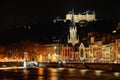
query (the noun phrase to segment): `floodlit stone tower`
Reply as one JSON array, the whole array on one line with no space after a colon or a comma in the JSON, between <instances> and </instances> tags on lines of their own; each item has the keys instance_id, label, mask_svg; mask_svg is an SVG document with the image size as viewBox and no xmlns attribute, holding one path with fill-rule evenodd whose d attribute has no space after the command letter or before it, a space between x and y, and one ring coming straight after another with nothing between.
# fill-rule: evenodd
<instances>
[{"instance_id":1,"label":"floodlit stone tower","mask_svg":"<svg viewBox=\"0 0 120 80\"><path fill-rule=\"evenodd\" d=\"M77 27L75 26L74 15L74 10L72 10L72 24L69 30L70 34L68 37L68 43L71 43L74 47L75 44L79 42L79 38L77 36Z\"/></svg>"}]
</instances>

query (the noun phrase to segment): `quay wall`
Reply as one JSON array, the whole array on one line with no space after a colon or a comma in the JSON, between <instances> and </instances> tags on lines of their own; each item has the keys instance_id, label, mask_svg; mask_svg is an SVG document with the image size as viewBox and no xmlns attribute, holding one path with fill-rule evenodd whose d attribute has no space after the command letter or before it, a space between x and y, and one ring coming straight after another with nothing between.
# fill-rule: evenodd
<instances>
[{"instance_id":1,"label":"quay wall","mask_svg":"<svg viewBox=\"0 0 120 80\"><path fill-rule=\"evenodd\" d=\"M90 69L95 69L109 71L116 71L120 72L120 64L116 63L85 63L86 67Z\"/></svg>"},{"instance_id":2,"label":"quay wall","mask_svg":"<svg viewBox=\"0 0 120 80\"><path fill-rule=\"evenodd\" d=\"M83 69L87 69L100 70L111 71L115 71L120 72L120 64L118 63L83 63L78 62L74 63L60 63L62 64L56 63L44 63L45 65L45 67L57 67L70 68Z\"/></svg>"},{"instance_id":3,"label":"quay wall","mask_svg":"<svg viewBox=\"0 0 120 80\"><path fill-rule=\"evenodd\" d=\"M67 63L69 62L65 63L51 62L47 63L49 62L38 62L37 68L38 67L52 67L57 68L61 67L66 68L70 68L83 69L87 69L100 70L111 71L115 71L120 72L120 63L87 63L73 62ZM23 66L23 62L0 62L0 67L9 67L20 66L18 67Z\"/></svg>"},{"instance_id":4,"label":"quay wall","mask_svg":"<svg viewBox=\"0 0 120 80\"><path fill-rule=\"evenodd\" d=\"M0 62L0 67L11 67L20 66L18 67L23 66L23 62Z\"/></svg>"},{"instance_id":5,"label":"quay wall","mask_svg":"<svg viewBox=\"0 0 120 80\"><path fill-rule=\"evenodd\" d=\"M116 71L120 72L120 64L116 63L68 63L64 64L64 67L71 67L79 69L88 69L99 70L112 71Z\"/></svg>"}]
</instances>

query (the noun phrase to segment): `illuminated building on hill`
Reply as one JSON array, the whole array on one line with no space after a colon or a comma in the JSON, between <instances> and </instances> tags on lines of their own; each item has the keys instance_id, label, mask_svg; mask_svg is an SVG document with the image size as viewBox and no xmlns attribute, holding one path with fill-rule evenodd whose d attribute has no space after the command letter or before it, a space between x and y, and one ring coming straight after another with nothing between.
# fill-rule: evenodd
<instances>
[{"instance_id":1,"label":"illuminated building on hill","mask_svg":"<svg viewBox=\"0 0 120 80\"><path fill-rule=\"evenodd\" d=\"M72 15L74 18L75 23L78 23L82 21L93 22L91 21L96 21L96 16L95 11L92 11L88 10L84 12L80 12L77 14L78 13L73 14L72 11L69 11L69 13L67 13L65 19L61 19L60 17L55 17L57 18L52 21L54 22L58 21L62 21L66 22L68 20L72 21Z\"/></svg>"},{"instance_id":2,"label":"illuminated building on hill","mask_svg":"<svg viewBox=\"0 0 120 80\"><path fill-rule=\"evenodd\" d=\"M89 10L83 13L81 13L75 14L73 15L76 23L77 23L83 20L90 22L91 21L95 21L96 20L96 16L94 11L89 11ZM72 20L72 12L71 11L67 14L66 15L66 20Z\"/></svg>"}]
</instances>

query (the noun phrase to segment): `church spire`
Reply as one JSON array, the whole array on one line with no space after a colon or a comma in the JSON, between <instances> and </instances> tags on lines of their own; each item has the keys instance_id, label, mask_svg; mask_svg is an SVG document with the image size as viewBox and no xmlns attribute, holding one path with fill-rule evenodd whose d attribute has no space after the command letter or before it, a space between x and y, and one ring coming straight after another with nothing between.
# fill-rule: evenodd
<instances>
[{"instance_id":1,"label":"church spire","mask_svg":"<svg viewBox=\"0 0 120 80\"><path fill-rule=\"evenodd\" d=\"M72 18L71 23L72 21L72 27L75 27L74 15L74 9L72 9Z\"/></svg>"},{"instance_id":2,"label":"church spire","mask_svg":"<svg viewBox=\"0 0 120 80\"><path fill-rule=\"evenodd\" d=\"M68 43L71 43L74 47L75 44L79 42L79 37L77 40L77 27L75 26L74 15L74 10L72 8L72 15L71 24L70 31L69 29L70 35L68 37Z\"/></svg>"}]
</instances>

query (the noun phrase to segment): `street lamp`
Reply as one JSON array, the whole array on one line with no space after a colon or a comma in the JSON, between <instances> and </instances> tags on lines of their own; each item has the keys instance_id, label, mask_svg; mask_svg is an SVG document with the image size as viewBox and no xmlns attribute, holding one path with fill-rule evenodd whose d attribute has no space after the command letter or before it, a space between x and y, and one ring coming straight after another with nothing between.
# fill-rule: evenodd
<instances>
[{"instance_id":1,"label":"street lamp","mask_svg":"<svg viewBox=\"0 0 120 80\"><path fill-rule=\"evenodd\" d=\"M116 33L116 30L113 30L112 33Z\"/></svg>"},{"instance_id":2,"label":"street lamp","mask_svg":"<svg viewBox=\"0 0 120 80\"><path fill-rule=\"evenodd\" d=\"M55 53L57 48L55 45L54 47Z\"/></svg>"}]
</instances>

